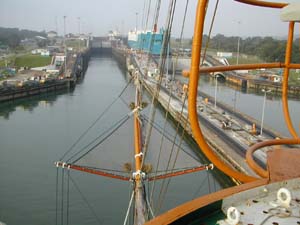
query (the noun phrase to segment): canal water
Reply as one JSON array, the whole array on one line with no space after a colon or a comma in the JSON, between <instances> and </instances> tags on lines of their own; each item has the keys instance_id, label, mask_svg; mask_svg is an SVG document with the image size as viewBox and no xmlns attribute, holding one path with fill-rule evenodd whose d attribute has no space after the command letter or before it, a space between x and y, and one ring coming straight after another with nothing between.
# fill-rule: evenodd
<instances>
[{"instance_id":1,"label":"canal water","mask_svg":"<svg viewBox=\"0 0 300 225\"><path fill-rule=\"evenodd\" d=\"M59 178L57 184L55 161L59 160L62 156L84 131L116 97L124 87L128 81L126 74L111 57L92 57L84 79L81 83L77 85L74 91L52 94L0 104L0 149L1 153L0 162L0 220L8 225L17 225L24 224L37 225L56 224L56 183L59 187L58 224L62 224L61 209L61 169L59 169ZM69 218L69 224L121 224L124 220L131 192L131 183L74 171L70 171L74 183L70 181ZM199 173L179 177L172 179L161 211L169 209L179 204L220 188L217 180L204 171ZM88 134L74 150L79 149L116 121L129 112L128 108L123 102L128 104L134 100L134 85L129 85L121 100L117 100L109 112ZM133 149L125 141L132 138L131 134L132 130L123 130L118 137L106 140L106 154L99 155L99 162L104 162L113 167L118 164L119 166L127 160L123 153L123 149ZM161 138L157 136L152 136L152 146L158 148ZM168 122L167 128L168 132L175 136L175 126ZM160 126L163 126L163 112L157 111L157 117ZM66 192L64 192L64 224L66 224ZM193 152L184 141L183 145L188 151ZM159 193L159 182L155 193ZM65 190L67 184L63 183ZM109 146L113 146L110 150Z\"/></svg>"}]
</instances>

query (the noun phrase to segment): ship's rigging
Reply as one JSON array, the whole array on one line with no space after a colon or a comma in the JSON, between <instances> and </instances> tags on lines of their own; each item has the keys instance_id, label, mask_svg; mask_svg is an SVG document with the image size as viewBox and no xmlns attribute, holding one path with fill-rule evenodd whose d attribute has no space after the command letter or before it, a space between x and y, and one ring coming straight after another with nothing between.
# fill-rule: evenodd
<instances>
[{"instance_id":1,"label":"ship's rigging","mask_svg":"<svg viewBox=\"0 0 300 225\"><path fill-rule=\"evenodd\" d=\"M136 86L136 95L133 110L127 114L105 131L70 157L65 162L63 160L83 138L89 131L109 110L118 99L122 99L122 95L132 80L131 78L117 98L112 101L93 123L82 134L66 152L56 164L57 168L68 169L68 187L69 185L69 170L71 169L121 180L133 182L133 189L125 219L124 224L128 222L128 214L133 204L134 208L134 224L142 224L149 219L154 217L153 206L153 194L155 190L156 180L163 179L163 183L159 193L159 201L156 212L159 212L166 194L170 181L170 177L206 170L213 169L213 165L203 165L191 167L179 168L175 167L180 150L182 150L182 143L184 131L179 136L180 140L178 141L177 134L173 137L168 137L166 127L168 116L168 109L166 112L164 120L159 148L159 152L157 161L154 172L151 173L152 167L145 163L153 126L156 130L154 120L156 111L157 101L165 69L171 32L176 5L176 0L171 0L169 6L169 11L166 24L166 28L164 33L163 46L158 67L160 76L156 86L156 90L153 96L149 116L148 118L141 113L142 109L142 87L138 71L134 75L134 82ZM94 167L77 165L76 163L93 151L129 120L133 116L134 123L135 171L129 163L125 165L127 172L116 170L103 169ZM167 162L166 168L162 171L160 163L162 150L165 146L163 144L166 138L172 141L172 147ZM153 24L154 33L157 26L160 11L161 1L157 0L155 8L156 8ZM144 180L153 181L150 197L146 195ZM187 0L181 32L181 38L182 40L185 20L187 12L188 0ZM147 131L144 138L141 129L143 119L147 124ZM63 211L64 209L63 196L61 196L62 200L61 207L61 224L64 223ZM146 30L149 18L151 0L150 0L147 11L147 17L145 27ZM151 39L150 50L153 46L154 38L152 35ZM147 64L149 64L151 55L149 50ZM64 172L62 172L62 186L64 183ZM183 116L184 100L180 116ZM56 212L56 224L58 224L58 212ZM169 103L172 95L172 91L169 92ZM176 127L176 131L179 131L179 121ZM57 211L58 209L58 196L57 199ZM199 160L187 153L192 157L198 161ZM68 216L68 205L67 207L67 218ZM67 194L67 199L69 198L69 194Z\"/></svg>"},{"instance_id":2,"label":"ship's rigging","mask_svg":"<svg viewBox=\"0 0 300 225\"><path fill-rule=\"evenodd\" d=\"M165 28L162 49L158 66L159 74L151 103L149 117L143 116L142 95L142 80L140 71L134 71L133 78L136 88L135 101L130 112L125 115L108 129L65 161L61 160L72 151L74 147L102 117L119 98L120 98L131 81L131 79L115 100L111 103L95 121L78 139L63 156L60 161L56 163L56 167L62 167L62 191L64 188L64 168L68 169L67 177L70 178L69 169L72 169L125 181L131 181L133 188L124 222L127 225L130 209L134 208L134 224L143 224L154 217L161 209L170 181L170 177L204 170L213 169L213 165L203 165L184 168L175 168L179 151L182 150L182 142L184 135L184 130L179 136L179 143L177 140L177 135L179 128L179 121L176 127L177 134L174 137L170 138L172 146L168 157L166 166L163 171L160 170L161 156L165 139L168 139L166 133L166 125L168 117L169 107L172 95L173 87L168 94L168 102L160 139L157 161L154 167L146 162L149 149L152 130L155 126L154 120L157 108L158 99L166 66L166 62L168 55L168 47L172 30L174 15L176 7L176 0L171 0L169 6L167 20ZM289 113L287 98L287 92L289 72L291 68L300 68L299 64L291 64L291 51L295 21L289 22L289 33L286 52L286 58L284 63L275 63L252 65L254 64L221 67L203 68L199 67L204 61L210 38L219 1L216 1L214 13L209 32L209 37L204 50L204 56L201 61L202 38L205 18L208 5L208 0L199 0L197 11L192 50L192 59L190 71L184 73L189 76L188 99L188 105L189 119L195 140L208 159L219 169L224 173L242 183L260 182L258 177L247 175L232 168L223 161L213 152L212 147L207 144L198 122L197 105L197 96L199 73L225 71L241 69L268 68L284 68L283 92L282 96L284 116L289 130L294 139L289 139L273 140L256 144L248 150L246 157L250 167L262 178L269 178L269 171L260 167L253 158L253 153L258 149L262 147L283 144L299 144L299 137L293 126ZM78 165L76 164L93 151L106 140L112 136L117 130L133 117L134 137L134 164L126 163L124 166L125 170L111 170L98 167ZM265 2L252 0L235 0L244 3L266 7L279 8L286 6L286 4ZM157 0L152 32L156 32L161 5L161 1ZM153 200L153 196L156 186L156 180L164 179L161 186L158 196L159 202L154 204ZM145 1L143 12L147 12L145 30L146 30L149 18L151 0L149 0L149 4L147 10ZM182 39L185 20L189 1L187 0L180 38ZM145 184L145 180L154 181L150 191L146 192ZM61 224L64 224L64 204L62 195L61 212ZM179 117L184 117L183 110L186 103L187 93L185 95ZM141 130L143 126L143 121L148 123L145 135ZM147 65L149 65L151 56L151 51L146 55ZM154 38L151 38L150 50L153 45ZM56 224L58 224L58 214L56 214ZM67 210L67 225L68 223L68 207ZM140 57L145 57L145 54L140 54ZM67 184L69 187L69 178ZM58 196L57 201L58 207Z\"/></svg>"}]
</instances>

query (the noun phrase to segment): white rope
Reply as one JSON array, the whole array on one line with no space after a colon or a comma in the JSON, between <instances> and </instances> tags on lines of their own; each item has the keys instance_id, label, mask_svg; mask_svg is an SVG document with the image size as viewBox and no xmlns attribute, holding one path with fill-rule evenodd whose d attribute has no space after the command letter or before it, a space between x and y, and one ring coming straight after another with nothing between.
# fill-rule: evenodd
<instances>
[{"instance_id":1,"label":"white rope","mask_svg":"<svg viewBox=\"0 0 300 225\"><path fill-rule=\"evenodd\" d=\"M146 198L146 203L147 201L148 208L151 214L152 218L156 217L155 216L151 206L147 197Z\"/></svg>"},{"instance_id":2,"label":"white rope","mask_svg":"<svg viewBox=\"0 0 300 225\"><path fill-rule=\"evenodd\" d=\"M123 225L126 225L128 218L129 214L133 199L134 195L134 191L133 190L131 197L128 208L127 210L125 219Z\"/></svg>"}]
</instances>

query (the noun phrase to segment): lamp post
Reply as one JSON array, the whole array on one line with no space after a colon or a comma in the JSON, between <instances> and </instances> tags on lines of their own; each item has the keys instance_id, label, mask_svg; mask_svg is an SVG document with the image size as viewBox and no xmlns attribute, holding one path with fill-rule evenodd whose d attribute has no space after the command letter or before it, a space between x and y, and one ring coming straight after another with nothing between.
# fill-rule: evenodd
<instances>
[{"instance_id":1,"label":"lamp post","mask_svg":"<svg viewBox=\"0 0 300 225\"><path fill-rule=\"evenodd\" d=\"M264 96L263 105L262 114L261 125L260 134L261 136L263 132L263 128L264 116L265 109L266 99L266 94L272 91L270 90L261 89L263 90L261 91L264 92Z\"/></svg>"},{"instance_id":2,"label":"lamp post","mask_svg":"<svg viewBox=\"0 0 300 225\"><path fill-rule=\"evenodd\" d=\"M240 42L239 27L241 22L239 20L238 22L238 36L237 51L237 57L236 64L239 64L239 60L240 46Z\"/></svg>"},{"instance_id":3,"label":"lamp post","mask_svg":"<svg viewBox=\"0 0 300 225\"><path fill-rule=\"evenodd\" d=\"M78 40L79 38L78 43L78 49L80 53L81 49L81 33L80 35L81 31L80 27L81 29L80 25L81 27L80 21L80 17L76 18L78 19Z\"/></svg>"},{"instance_id":4,"label":"lamp post","mask_svg":"<svg viewBox=\"0 0 300 225\"><path fill-rule=\"evenodd\" d=\"M67 54L66 39L66 16L62 17L64 18L64 39L63 37L64 44L64 48L65 56L64 65L65 63L64 68L64 76L66 76L67 58Z\"/></svg>"},{"instance_id":5,"label":"lamp post","mask_svg":"<svg viewBox=\"0 0 300 225\"><path fill-rule=\"evenodd\" d=\"M215 99L214 103L214 107L216 108L217 98L217 93L218 79L219 75L217 75L219 74L215 75L215 92L214 101Z\"/></svg>"},{"instance_id":6,"label":"lamp post","mask_svg":"<svg viewBox=\"0 0 300 225\"><path fill-rule=\"evenodd\" d=\"M138 25L138 12L134 13L136 14L136 33L138 29L138 27L137 29Z\"/></svg>"}]
</instances>

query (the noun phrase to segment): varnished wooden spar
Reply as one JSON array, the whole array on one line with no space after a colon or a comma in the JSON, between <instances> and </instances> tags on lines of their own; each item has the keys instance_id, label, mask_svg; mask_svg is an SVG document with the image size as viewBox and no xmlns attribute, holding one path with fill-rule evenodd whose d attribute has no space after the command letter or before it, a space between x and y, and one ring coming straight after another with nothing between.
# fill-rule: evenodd
<instances>
[{"instance_id":1,"label":"varnished wooden spar","mask_svg":"<svg viewBox=\"0 0 300 225\"><path fill-rule=\"evenodd\" d=\"M123 176L115 174L102 171L101 170L93 169L87 167L76 165L69 164L62 162L57 162L54 164L58 167L66 168L80 171L88 173L102 176L112 178L121 180L125 181L129 181L130 179L130 177Z\"/></svg>"},{"instance_id":2,"label":"varnished wooden spar","mask_svg":"<svg viewBox=\"0 0 300 225\"><path fill-rule=\"evenodd\" d=\"M143 180L144 180L144 174L142 171L142 159L143 155L141 151L141 132L139 116L139 112L140 111L136 110L134 114L134 134L135 156L134 154L135 162L135 172L133 173L134 189L134 197L135 201L134 208L134 225L141 225L145 223L148 219L148 213L147 202L145 198L145 192ZM138 78L137 76L135 81L136 85L135 106L136 109L140 109L140 95L141 97L140 90L140 84Z\"/></svg>"},{"instance_id":3,"label":"varnished wooden spar","mask_svg":"<svg viewBox=\"0 0 300 225\"><path fill-rule=\"evenodd\" d=\"M148 180L151 181L162 179L170 178L171 177L183 175L200 171L206 170L213 169L213 164L209 164L211 165L205 165L188 169L165 174L152 177L149 177Z\"/></svg>"}]
</instances>

